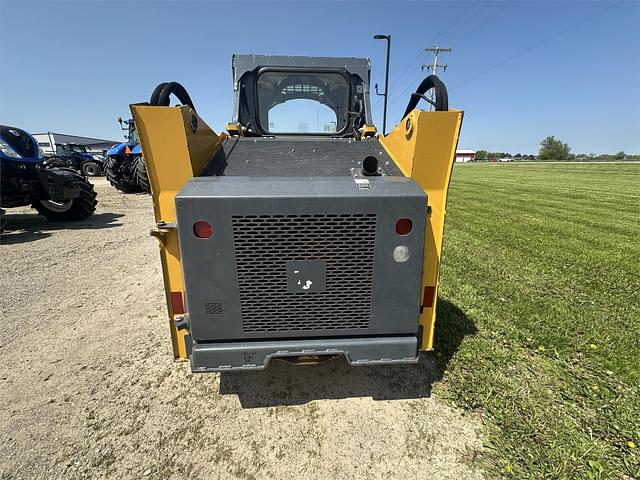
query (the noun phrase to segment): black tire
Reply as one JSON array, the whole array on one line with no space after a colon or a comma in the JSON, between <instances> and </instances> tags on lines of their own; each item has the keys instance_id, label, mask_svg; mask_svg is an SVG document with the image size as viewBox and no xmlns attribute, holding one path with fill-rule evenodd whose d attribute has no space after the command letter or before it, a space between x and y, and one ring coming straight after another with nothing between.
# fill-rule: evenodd
<instances>
[{"instance_id":1,"label":"black tire","mask_svg":"<svg viewBox=\"0 0 640 480\"><path fill-rule=\"evenodd\" d=\"M6 212L4 209L0 209L0 233L4 232L4 231L6 224Z\"/></svg>"},{"instance_id":2,"label":"black tire","mask_svg":"<svg viewBox=\"0 0 640 480\"><path fill-rule=\"evenodd\" d=\"M151 193L151 189L149 180L143 156L137 156L134 161L133 168L135 175L136 180L138 184L144 193Z\"/></svg>"},{"instance_id":3,"label":"black tire","mask_svg":"<svg viewBox=\"0 0 640 480\"><path fill-rule=\"evenodd\" d=\"M79 197L67 200L66 202L55 202L48 200L41 200L33 203L32 206L40 214L51 220L60 221L71 221L84 220L93 214L96 208L97 200L93 185L83 176L74 172L70 172L67 173L74 176L74 183L80 187Z\"/></svg>"},{"instance_id":4,"label":"black tire","mask_svg":"<svg viewBox=\"0 0 640 480\"><path fill-rule=\"evenodd\" d=\"M53 157L46 157L43 162L43 163L46 168L50 168L65 167L67 166L67 162L61 158L56 156L51 156Z\"/></svg>"},{"instance_id":5,"label":"black tire","mask_svg":"<svg viewBox=\"0 0 640 480\"><path fill-rule=\"evenodd\" d=\"M97 162L93 161L87 161L81 164L81 169L83 174L87 176L98 176L102 175L102 168Z\"/></svg>"},{"instance_id":6,"label":"black tire","mask_svg":"<svg viewBox=\"0 0 640 480\"><path fill-rule=\"evenodd\" d=\"M110 184L123 193L139 193L141 190L140 186L135 182L135 176L132 175L133 179L131 180L125 178L121 171L120 159L113 157L109 157L105 163L105 175Z\"/></svg>"}]
</instances>

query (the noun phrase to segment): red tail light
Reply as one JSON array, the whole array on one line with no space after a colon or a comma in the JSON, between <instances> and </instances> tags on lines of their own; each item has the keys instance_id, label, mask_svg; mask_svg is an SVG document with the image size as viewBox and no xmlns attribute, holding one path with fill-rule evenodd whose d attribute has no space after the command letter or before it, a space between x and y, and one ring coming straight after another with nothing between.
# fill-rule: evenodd
<instances>
[{"instance_id":1,"label":"red tail light","mask_svg":"<svg viewBox=\"0 0 640 480\"><path fill-rule=\"evenodd\" d=\"M185 312L183 297L182 292L177 292L173 291L170 293L171 305L174 315L180 314L184 314Z\"/></svg>"},{"instance_id":2,"label":"red tail light","mask_svg":"<svg viewBox=\"0 0 640 480\"><path fill-rule=\"evenodd\" d=\"M423 291L422 308L429 308L433 307L434 302L435 290L435 286L425 286Z\"/></svg>"},{"instance_id":3,"label":"red tail light","mask_svg":"<svg viewBox=\"0 0 640 480\"><path fill-rule=\"evenodd\" d=\"M404 218L399 220L398 220L396 224L396 233L399 235L403 235L401 236L408 235L412 230L412 222L410 219Z\"/></svg>"},{"instance_id":4,"label":"red tail light","mask_svg":"<svg viewBox=\"0 0 640 480\"><path fill-rule=\"evenodd\" d=\"M212 234L212 227L209 223L202 221L196 221L193 226L193 230L196 237L206 239L210 238Z\"/></svg>"}]
</instances>

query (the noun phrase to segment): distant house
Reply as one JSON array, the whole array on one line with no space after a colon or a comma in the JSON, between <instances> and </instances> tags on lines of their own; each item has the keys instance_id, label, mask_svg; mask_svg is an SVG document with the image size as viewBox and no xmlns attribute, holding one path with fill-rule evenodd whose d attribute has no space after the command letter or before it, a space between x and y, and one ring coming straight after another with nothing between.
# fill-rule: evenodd
<instances>
[{"instance_id":1,"label":"distant house","mask_svg":"<svg viewBox=\"0 0 640 480\"><path fill-rule=\"evenodd\" d=\"M460 163L465 163L470 162L475 160L475 156L476 152L473 150L456 150L455 157L455 162Z\"/></svg>"}]
</instances>

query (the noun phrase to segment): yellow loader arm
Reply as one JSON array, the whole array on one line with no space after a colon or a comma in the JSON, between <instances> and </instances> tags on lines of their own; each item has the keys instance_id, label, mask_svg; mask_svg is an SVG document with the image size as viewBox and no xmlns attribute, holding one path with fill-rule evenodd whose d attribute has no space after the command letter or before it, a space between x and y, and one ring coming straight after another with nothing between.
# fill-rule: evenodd
<instances>
[{"instance_id":1,"label":"yellow loader arm","mask_svg":"<svg viewBox=\"0 0 640 480\"><path fill-rule=\"evenodd\" d=\"M386 136L381 136L380 141L388 153L406 176L414 179L427 194L428 202L428 214L425 235L422 288L423 294L420 318L419 322L423 329L420 350L432 350L440 265L448 189L464 112L456 110L430 112L414 109Z\"/></svg>"},{"instance_id":2,"label":"yellow loader arm","mask_svg":"<svg viewBox=\"0 0 640 480\"><path fill-rule=\"evenodd\" d=\"M166 298L168 307L171 336L175 358L183 360L188 359L184 338L188 333L188 329L178 329L177 323L184 313L184 286L177 231L175 227L176 217L175 198L177 193L188 180L200 174L225 139L227 134L216 135L196 113L192 107L184 105L179 107L161 106L152 106L145 104L135 104L130 106L134 121L139 132L139 136L151 186L156 226L150 233L159 240Z\"/></svg>"}]
</instances>

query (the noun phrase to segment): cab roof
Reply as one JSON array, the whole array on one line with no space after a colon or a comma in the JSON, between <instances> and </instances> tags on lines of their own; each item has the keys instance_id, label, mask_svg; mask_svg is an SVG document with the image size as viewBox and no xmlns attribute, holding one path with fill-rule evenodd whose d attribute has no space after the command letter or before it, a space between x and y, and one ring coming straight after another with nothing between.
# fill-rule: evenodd
<instances>
[{"instance_id":1,"label":"cab roof","mask_svg":"<svg viewBox=\"0 0 640 480\"><path fill-rule=\"evenodd\" d=\"M237 86L238 81L246 72L254 70L261 67L274 67L293 68L297 67L306 68L339 68L344 69L349 73L358 75L364 82L368 89L370 77L370 60L366 58L340 57L285 56L271 55L234 54L232 58L232 63L234 86Z\"/></svg>"}]
</instances>

